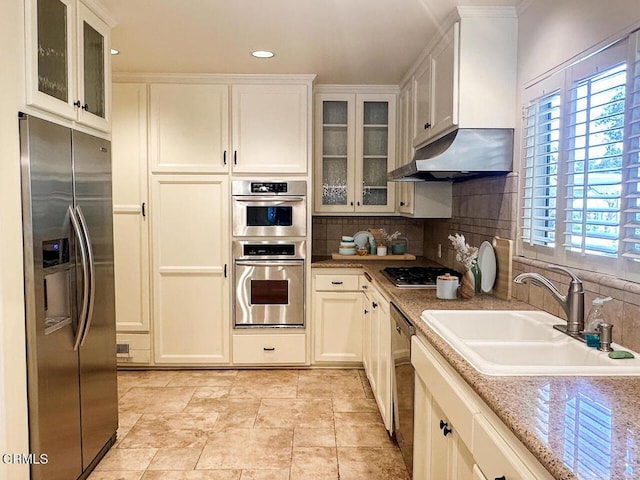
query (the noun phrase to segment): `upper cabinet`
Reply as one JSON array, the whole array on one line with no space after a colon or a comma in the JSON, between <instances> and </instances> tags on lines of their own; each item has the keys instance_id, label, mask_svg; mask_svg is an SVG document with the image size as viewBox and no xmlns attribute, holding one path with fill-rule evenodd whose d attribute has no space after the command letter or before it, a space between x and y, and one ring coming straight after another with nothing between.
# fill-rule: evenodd
<instances>
[{"instance_id":1,"label":"upper cabinet","mask_svg":"<svg viewBox=\"0 0 640 480\"><path fill-rule=\"evenodd\" d=\"M230 160L229 143L229 134L228 85L198 84L159 83L150 85L150 164L153 173L228 173Z\"/></svg>"},{"instance_id":2,"label":"upper cabinet","mask_svg":"<svg viewBox=\"0 0 640 480\"><path fill-rule=\"evenodd\" d=\"M250 83L245 76L242 83L233 83L235 78L208 76L172 78L163 83L161 78L153 78L150 87L150 158L152 173L206 173L269 174L305 174L309 171L311 124L311 76L304 76L268 81L258 75Z\"/></svg>"},{"instance_id":3,"label":"upper cabinet","mask_svg":"<svg viewBox=\"0 0 640 480\"><path fill-rule=\"evenodd\" d=\"M387 172L395 168L396 104L397 93L346 93L342 91L332 92L330 88L323 88L316 96L315 199L314 208L317 213L384 213L394 211L394 188L386 179Z\"/></svg>"},{"instance_id":4,"label":"upper cabinet","mask_svg":"<svg viewBox=\"0 0 640 480\"><path fill-rule=\"evenodd\" d=\"M459 28L459 22L456 22L443 36L413 78L413 86L415 93L414 108L415 112L414 119L414 146L417 146L447 130L457 123L457 75Z\"/></svg>"},{"instance_id":5,"label":"upper cabinet","mask_svg":"<svg viewBox=\"0 0 640 480\"><path fill-rule=\"evenodd\" d=\"M458 6L450 22L450 26L442 36L432 42L411 70L406 83L411 85L413 98L413 147L419 147L452 131L456 128L514 128L516 111L517 19L515 9L510 7L466 7Z\"/></svg>"},{"instance_id":6,"label":"upper cabinet","mask_svg":"<svg viewBox=\"0 0 640 480\"><path fill-rule=\"evenodd\" d=\"M108 14L91 2L81 2L77 0L27 0L26 5L26 104L103 131L109 131L111 94L110 30L114 23L107 18Z\"/></svg>"},{"instance_id":7,"label":"upper cabinet","mask_svg":"<svg viewBox=\"0 0 640 480\"><path fill-rule=\"evenodd\" d=\"M310 120L308 116L311 110L310 99L310 87L303 85L244 84L232 86L232 107L233 127L232 134L233 156L233 171L239 173L294 173L303 174L307 173L307 161L310 156Z\"/></svg>"}]
</instances>

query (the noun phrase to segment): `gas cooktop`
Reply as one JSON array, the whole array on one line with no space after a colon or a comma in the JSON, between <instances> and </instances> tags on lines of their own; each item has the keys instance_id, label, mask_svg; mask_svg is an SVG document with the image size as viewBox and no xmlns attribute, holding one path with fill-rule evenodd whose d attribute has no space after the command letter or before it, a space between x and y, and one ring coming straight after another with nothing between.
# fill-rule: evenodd
<instances>
[{"instance_id":1,"label":"gas cooktop","mask_svg":"<svg viewBox=\"0 0 640 480\"><path fill-rule=\"evenodd\" d=\"M454 270L443 267L427 267L416 266L412 267L386 267L381 272L396 286L402 288L436 288L436 280L438 276L446 274L454 275L461 279L462 274Z\"/></svg>"}]
</instances>

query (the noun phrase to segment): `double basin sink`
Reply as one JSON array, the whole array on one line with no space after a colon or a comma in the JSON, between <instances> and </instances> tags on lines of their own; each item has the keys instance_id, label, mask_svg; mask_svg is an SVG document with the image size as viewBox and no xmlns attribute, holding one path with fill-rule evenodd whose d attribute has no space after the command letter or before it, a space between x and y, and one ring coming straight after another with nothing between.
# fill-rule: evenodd
<instances>
[{"instance_id":1,"label":"double basin sink","mask_svg":"<svg viewBox=\"0 0 640 480\"><path fill-rule=\"evenodd\" d=\"M618 376L640 376L640 354L632 352L636 358L612 359L608 355L553 328L553 325L566 323L562 319L542 311L476 310L425 310L422 314L422 319L478 371L487 375L547 375ZM614 343L611 347L615 350L628 350Z\"/></svg>"}]
</instances>

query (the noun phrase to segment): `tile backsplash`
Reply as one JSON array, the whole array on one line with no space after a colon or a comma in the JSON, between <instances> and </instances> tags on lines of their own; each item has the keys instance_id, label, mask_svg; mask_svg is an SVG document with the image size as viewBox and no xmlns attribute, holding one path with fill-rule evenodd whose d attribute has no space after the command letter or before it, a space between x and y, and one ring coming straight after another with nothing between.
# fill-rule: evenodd
<instances>
[{"instance_id":1,"label":"tile backsplash","mask_svg":"<svg viewBox=\"0 0 640 480\"><path fill-rule=\"evenodd\" d=\"M477 246L496 235L516 241L517 222L520 216L517 210L517 175L511 174L507 176L471 180L454 184L453 191L453 215L451 219L441 220L424 220L424 256L453 268L460 268L455 259L455 254L447 237L456 232L463 234L470 245ZM613 325L613 341L640 353L640 284L597 273L585 266L584 270L571 268L583 282L585 291L585 315L587 315L593 298L611 296L613 300L605 304L606 319ZM558 304L545 289L531 284L514 285L512 297L555 315L567 318ZM569 278L565 275L545 268L546 262L515 256L513 260L513 276L525 272L538 272L551 280L564 295L568 288ZM437 258L438 244L442 245L442 258Z\"/></svg>"},{"instance_id":2,"label":"tile backsplash","mask_svg":"<svg viewBox=\"0 0 640 480\"><path fill-rule=\"evenodd\" d=\"M313 231L312 256L326 256L337 252L342 235L351 236L360 231L365 231L371 228L383 228L390 234L399 231L402 237L407 237L407 252L419 256L424 255L423 220L408 219L403 217L364 216L360 217L322 216L314 216L312 226Z\"/></svg>"}]
</instances>

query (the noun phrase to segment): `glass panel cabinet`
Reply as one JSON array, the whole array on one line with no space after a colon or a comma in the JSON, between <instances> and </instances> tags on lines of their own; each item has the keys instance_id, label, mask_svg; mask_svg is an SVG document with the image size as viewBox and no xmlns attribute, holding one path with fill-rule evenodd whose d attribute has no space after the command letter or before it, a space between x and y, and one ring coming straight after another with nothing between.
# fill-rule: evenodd
<instances>
[{"instance_id":1,"label":"glass panel cabinet","mask_svg":"<svg viewBox=\"0 0 640 480\"><path fill-rule=\"evenodd\" d=\"M26 104L104 131L109 130L110 76L110 26L80 1L76 0L29 0L25 3L27 24L26 35L26 73L27 83Z\"/></svg>"},{"instance_id":2,"label":"glass panel cabinet","mask_svg":"<svg viewBox=\"0 0 640 480\"><path fill-rule=\"evenodd\" d=\"M386 174L395 167L395 150L396 94L364 93L319 93L316 98L316 166L315 211L331 213L377 213L394 212L393 191L386 179Z\"/></svg>"}]
</instances>

